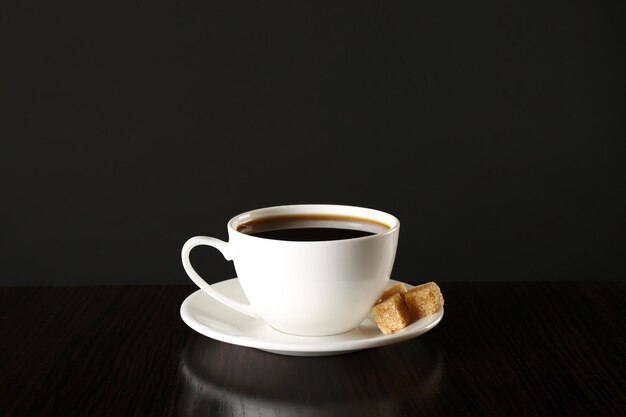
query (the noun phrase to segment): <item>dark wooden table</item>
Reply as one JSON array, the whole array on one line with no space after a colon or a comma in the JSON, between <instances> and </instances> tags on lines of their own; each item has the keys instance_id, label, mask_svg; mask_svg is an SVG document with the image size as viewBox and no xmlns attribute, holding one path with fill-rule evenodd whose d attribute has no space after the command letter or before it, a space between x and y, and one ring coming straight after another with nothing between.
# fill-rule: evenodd
<instances>
[{"instance_id":1,"label":"dark wooden table","mask_svg":"<svg viewBox=\"0 0 626 417\"><path fill-rule=\"evenodd\" d=\"M382 416L521 415L622 415L626 407L624 355L626 351L626 284L622 282L534 282L530 283L441 283L446 300L446 315L438 327L419 338L391 346L337 356L312 358L281 356L211 340L192 331L179 318L179 305L195 288L188 286L34 287L0 287L0 416L175 416L273 416L378 415Z\"/></svg>"}]
</instances>

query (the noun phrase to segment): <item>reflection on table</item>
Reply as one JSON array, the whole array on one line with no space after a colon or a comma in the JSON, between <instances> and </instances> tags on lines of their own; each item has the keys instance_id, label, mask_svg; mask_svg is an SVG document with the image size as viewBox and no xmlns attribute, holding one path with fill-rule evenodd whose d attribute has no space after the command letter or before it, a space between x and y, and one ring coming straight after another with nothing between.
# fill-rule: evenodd
<instances>
[{"instance_id":1,"label":"reflection on table","mask_svg":"<svg viewBox=\"0 0 626 417\"><path fill-rule=\"evenodd\" d=\"M180 415L204 416L215 415L249 416L278 415L292 416L349 415L392 415L405 408L410 400L411 408L420 403L426 407L438 395L444 374L442 355L432 351L418 339L388 347L335 356L310 358L283 356L252 349L225 344L197 335L189 340L182 353L179 364L179 375L181 386L178 408ZM409 362L399 360L407 355L398 353L403 349L410 349L413 360ZM368 369L363 369L365 362Z\"/></svg>"}]
</instances>

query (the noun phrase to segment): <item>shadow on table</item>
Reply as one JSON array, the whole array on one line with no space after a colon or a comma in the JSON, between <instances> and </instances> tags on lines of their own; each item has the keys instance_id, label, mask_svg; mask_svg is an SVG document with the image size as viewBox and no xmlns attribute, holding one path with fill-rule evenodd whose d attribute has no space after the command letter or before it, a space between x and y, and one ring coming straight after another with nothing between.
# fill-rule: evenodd
<instances>
[{"instance_id":1,"label":"shadow on table","mask_svg":"<svg viewBox=\"0 0 626 417\"><path fill-rule=\"evenodd\" d=\"M278 355L222 343L201 336L193 335L182 353L179 364L180 390L178 394L178 411L181 416L265 416L383 415L404 414L411 410L429 408L438 394L444 373L442 355L432 351L418 339L396 345L337 356L317 357L295 357Z\"/></svg>"}]
</instances>

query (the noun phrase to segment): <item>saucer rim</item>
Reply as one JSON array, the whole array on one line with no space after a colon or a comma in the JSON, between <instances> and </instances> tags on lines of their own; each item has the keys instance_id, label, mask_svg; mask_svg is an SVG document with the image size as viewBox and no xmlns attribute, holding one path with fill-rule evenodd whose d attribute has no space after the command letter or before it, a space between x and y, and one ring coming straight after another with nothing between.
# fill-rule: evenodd
<instances>
[{"instance_id":1,"label":"saucer rim","mask_svg":"<svg viewBox=\"0 0 626 417\"><path fill-rule=\"evenodd\" d=\"M431 330L441 322L444 314L443 307L436 313L418 320L396 333L389 335L380 334L373 337L359 338L352 340L333 341L328 339L334 336L306 336L288 335L292 337L310 340L310 344L279 342L243 335L236 335L224 332L201 323L193 317L191 310L198 307L190 307L198 298L211 297L200 289L187 296L181 305L180 310L181 318L190 328L203 335L216 340L235 345L259 349L273 353L302 356L323 355L345 353L366 349L384 346L397 343L417 337ZM214 283L217 287L231 285L239 279L233 278ZM389 286L399 283L412 287L413 285L390 279ZM252 321L257 320L262 323L262 319L244 317ZM243 315L233 310L233 314L239 314ZM364 321L369 319L369 315ZM262 324L269 327L266 323Z\"/></svg>"}]
</instances>

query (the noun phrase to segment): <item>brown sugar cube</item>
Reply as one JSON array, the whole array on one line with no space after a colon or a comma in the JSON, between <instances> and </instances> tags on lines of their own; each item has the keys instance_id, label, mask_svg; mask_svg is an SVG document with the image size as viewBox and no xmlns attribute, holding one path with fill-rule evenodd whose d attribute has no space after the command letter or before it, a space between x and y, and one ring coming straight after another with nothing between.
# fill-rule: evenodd
<instances>
[{"instance_id":1,"label":"brown sugar cube","mask_svg":"<svg viewBox=\"0 0 626 417\"><path fill-rule=\"evenodd\" d=\"M410 312L413 319L418 319L435 313L444 306L444 300L441 291L437 284L433 282L429 282L409 289L404 296L404 300Z\"/></svg>"},{"instance_id":2,"label":"brown sugar cube","mask_svg":"<svg viewBox=\"0 0 626 417\"><path fill-rule=\"evenodd\" d=\"M401 294L395 294L373 307L372 310L373 317L380 330L386 335L390 334L407 326L411 321L410 313Z\"/></svg>"},{"instance_id":3,"label":"brown sugar cube","mask_svg":"<svg viewBox=\"0 0 626 417\"><path fill-rule=\"evenodd\" d=\"M407 291L406 286L402 283L398 283L386 289L382 295L379 301L380 302L381 302L394 295L395 294L399 294L403 296Z\"/></svg>"}]
</instances>

